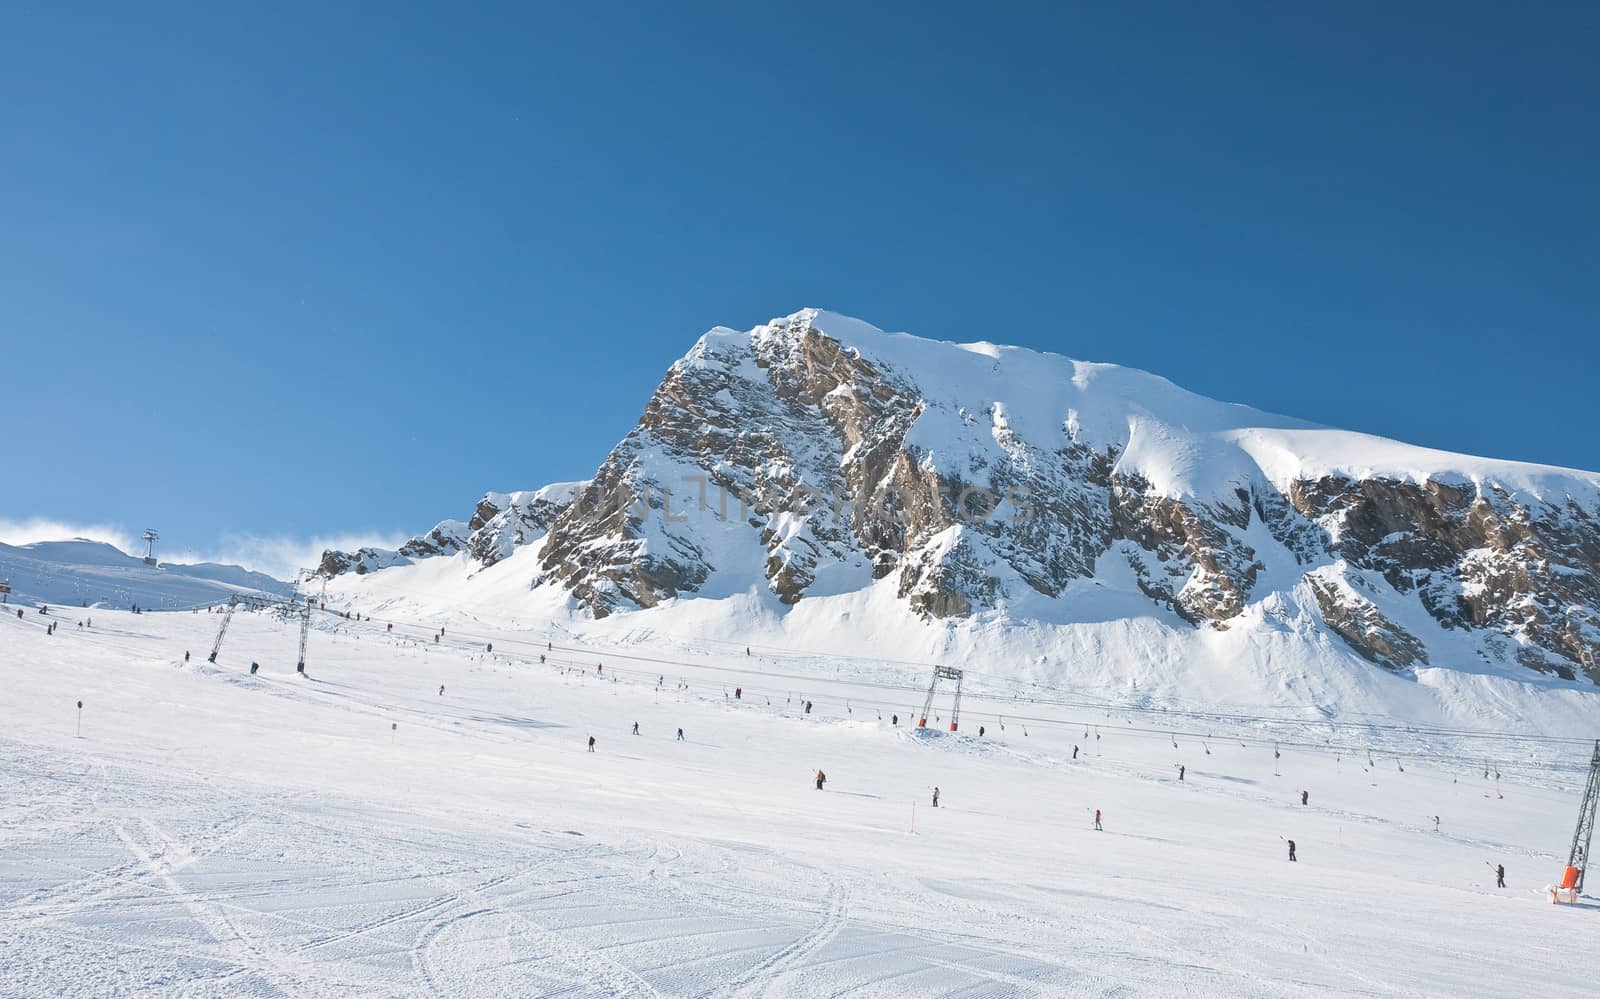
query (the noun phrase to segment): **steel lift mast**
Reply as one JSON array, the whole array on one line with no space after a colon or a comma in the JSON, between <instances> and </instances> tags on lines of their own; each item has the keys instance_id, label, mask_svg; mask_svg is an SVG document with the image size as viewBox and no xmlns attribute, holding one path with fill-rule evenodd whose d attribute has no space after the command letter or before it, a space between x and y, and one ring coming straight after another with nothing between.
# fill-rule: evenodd
<instances>
[{"instance_id":1,"label":"steel lift mast","mask_svg":"<svg viewBox=\"0 0 1600 999\"><path fill-rule=\"evenodd\" d=\"M927 719L931 712L936 689L940 680L953 680L955 684L954 700L949 731L956 733L958 726L963 674L961 669L937 665L919 718L917 728L927 727Z\"/></svg>"},{"instance_id":2,"label":"steel lift mast","mask_svg":"<svg viewBox=\"0 0 1600 999\"><path fill-rule=\"evenodd\" d=\"M1584 794L1580 807L1579 817L1569 854L1568 867L1577 869L1578 873L1574 888L1581 893L1596 825L1597 806L1600 806L1600 739L1597 738Z\"/></svg>"}]
</instances>

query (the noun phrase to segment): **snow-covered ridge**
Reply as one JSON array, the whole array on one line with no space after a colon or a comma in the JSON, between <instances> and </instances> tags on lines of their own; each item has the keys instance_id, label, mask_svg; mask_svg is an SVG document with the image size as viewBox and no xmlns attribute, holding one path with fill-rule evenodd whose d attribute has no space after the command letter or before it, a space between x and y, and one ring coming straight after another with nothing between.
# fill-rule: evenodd
<instances>
[{"instance_id":1,"label":"snow-covered ridge","mask_svg":"<svg viewBox=\"0 0 1600 999\"><path fill-rule=\"evenodd\" d=\"M714 327L671 367L638 421L585 482L552 487L542 501L491 492L465 527L447 524L395 553L366 553L327 574L384 570L383 599L445 602L490 597L511 614L691 616L728 635L761 629L847 636L885 635L930 657L960 646L1003 658L1092 657L1114 675L1137 676L1154 654L1169 664L1155 682L1175 685L1219 655L1218 634L1228 633L1230 668L1279 677L1286 660L1302 671L1383 669L1412 679L1437 668L1559 683L1600 676L1600 474L1450 454L1204 398L1149 372L1007 346L989 329L960 344L889 332L837 314L809 308L744 331ZM425 573L402 568L419 556L453 555ZM457 586L450 574L482 579L478 588Z\"/></svg>"},{"instance_id":2,"label":"snow-covered ridge","mask_svg":"<svg viewBox=\"0 0 1600 999\"><path fill-rule=\"evenodd\" d=\"M210 563L188 565L162 562L157 568L107 543L78 538L16 546L0 544L0 578L11 585L10 601L17 604L47 604L71 607L105 607L125 609L136 605L151 610L188 608L223 602L233 595L245 593L284 596L292 591L290 584L238 566Z\"/></svg>"}]
</instances>

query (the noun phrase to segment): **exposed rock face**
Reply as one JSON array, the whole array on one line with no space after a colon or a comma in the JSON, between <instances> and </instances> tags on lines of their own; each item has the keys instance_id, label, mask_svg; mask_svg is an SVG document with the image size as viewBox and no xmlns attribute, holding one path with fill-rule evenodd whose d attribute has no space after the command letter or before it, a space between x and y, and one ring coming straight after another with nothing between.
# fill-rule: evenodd
<instances>
[{"instance_id":1,"label":"exposed rock face","mask_svg":"<svg viewBox=\"0 0 1600 999\"><path fill-rule=\"evenodd\" d=\"M444 520L425 534L411 538L397 549L363 548L354 552L324 551L317 573L328 578L352 572L358 575L423 559L466 551L484 567L494 565L528 542L541 541L556 517L568 506L584 483L560 483L537 490L508 493L489 492L480 499L469 521Z\"/></svg>"},{"instance_id":2,"label":"exposed rock face","mask_svg":"<svg viewBox=\"0 0 1600 999\"><path fill-rule=\"evenodd\" d=\"M558 587L597 618L686 596L719 597L765 588L780 606L880 585L929 619L995 615L1072 622L1078 587L1114 587L1148 596L1150 616L1170 615L1174 627L1229 629L1270 603L1387 669L1401 671L1462 655L1600 682L1600 475L1442 454L1203 399L1150 374L982 343L957 346L886 333L842 317L808 310L744 332L715 329L669 370L634 428L609 454L591 481L527 493L487 493L466 525L449 522L394 552L327 553L323 572L364 572L409 559L463 550L486 567L531 544L539 562L535 586Z\"/></svg>"},{"instance_id":3,"label":"exposed rock face","mask_svg":"<svg viewBox=\"0 0 1600 999\"><path fill-rule=\"evenodd\" d=\"M1049 427L1016 425L1001 382L955 397L922 384L923 370L897 362L903 338L881 333L888 358L828 331L835 318L808 310L745 333L714 330L667 373L635 428L612 452L581 496L554 520L540 555L543 585L560 585L596 617L689 595L721 595L759 584L787 605L817 593L841 593L893 575L896 591L918 614L963 617L1037 598L1062 599L1073 580L1097 576L1107 558L1125 563L1140 591L1196 627L1227 628L1256 600L1272 565L1278 589L1303 579L1305 604L1360 655L1393 670L1428 663L1428 642L1384 612L1392 603L1413 601L1444 630L1475 630L1511 638L1517 660L1538 669L1600 679L1593 663L1600 644L1600 527L1590 495L1542 502L1466 476L1267 475L1254 461L1209 491L1166 487L1151 480L1142 400L1128 400L1129 417L1089 428L1069 405ZM1197 422L1233 419L1246 428L1261 414L1208 402ZM1189 426L1157 422L1158 441L1182 440ZM1187 395L1162 381L1159 390L1189 405ZM1102 377L1097 366L1079 366L1079 378ZM1014 361L995 348L994 372ZM1232 443L1219 461L1237 461L1240 449ZM1274 432L1304 425L1261 423Z\"/></svg>"}]
</instances>

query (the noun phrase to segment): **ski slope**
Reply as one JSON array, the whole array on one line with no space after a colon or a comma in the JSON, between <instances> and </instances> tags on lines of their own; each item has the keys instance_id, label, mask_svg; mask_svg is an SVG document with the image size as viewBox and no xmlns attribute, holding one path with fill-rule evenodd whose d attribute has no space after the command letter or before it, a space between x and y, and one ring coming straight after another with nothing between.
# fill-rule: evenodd
<instances>
[{"instance_id":1,"label":"ski slope","mask_svg":"<svg viewBox=\"0 0 1600 999\"><path fill-rule=\"evenodd\" d=\"M917 667L662 637L630 646L576 631L474 623L372 620L317 614L304 678L294 674L295 626L263 613L238 613L217 664L205 663L218 619L210 614L97 611L90 629L69 612L53 636L37 612L0 618L6 725L0 732L0 995L1028 996L1033 995L1591 995L1600 907L1550 907L1539 892L1563 864L1589 747L1579 742L1476 736L1346 718L1316 724L1266 711L1229 718L1209 707L1145 709L977 674L965 695L960 733L910 728L926 676ZM1496 890L1491 864L1505 863L1510 887ZM949 694L939 694L936 725L948 726Z\"/></svg>"},{"instance_id":2,"label":"ski slope","mask_svg":"<svg viewBox=\"0 0 1600 999\"><path fill-rule=\"evenodd\" d=\"M214 563L150 565L107 543L78 538L16 546L0 543L0 579L10 582L12 602L38 602L76 607L112 607L124 609L137 605L145 609L184 609L225 601L235 594L287 596L294 587L267 575L232 565Z\"/></svg>"}]
</instances>

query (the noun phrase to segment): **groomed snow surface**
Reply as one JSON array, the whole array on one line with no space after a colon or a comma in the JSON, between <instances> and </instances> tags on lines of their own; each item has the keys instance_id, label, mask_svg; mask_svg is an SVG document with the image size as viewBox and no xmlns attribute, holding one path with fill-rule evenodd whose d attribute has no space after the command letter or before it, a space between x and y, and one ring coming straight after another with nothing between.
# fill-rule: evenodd
<instances>
[{"instance_id":1,"label":"groomed snow surface","mask_svg":"<svg viewBox=\"0 0 1600 999\"><path fill-rule=\"evenodd\" d=\"M0 615L5 727L0 732L0 992L7 996L214 995L896 995L1592 995L1600 907L1551 907L1539 890L1557 877L1572 829L1588 746L1371 728L1099 709L1065 691L975 682L967 692L960 734L911 731L917 673L908 666L793 656L678 638L607 650L569 631L507 630L481 623L396 622L316 616L305 678L294 674L296 623L241 611L216 666L205 662L219 618L212 614L30 609L22 619ZM1495 888L1492 864L1506 865L1509 888Z\"/></svg>"}]
</instances>

